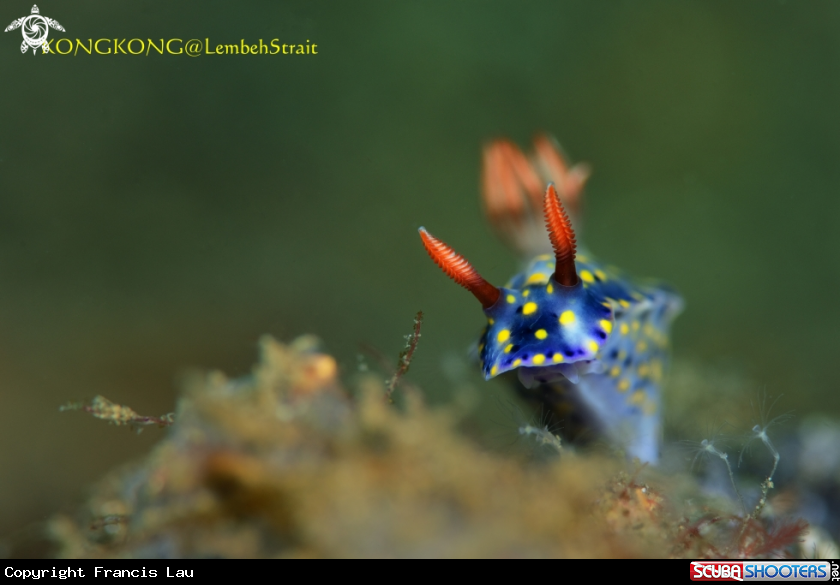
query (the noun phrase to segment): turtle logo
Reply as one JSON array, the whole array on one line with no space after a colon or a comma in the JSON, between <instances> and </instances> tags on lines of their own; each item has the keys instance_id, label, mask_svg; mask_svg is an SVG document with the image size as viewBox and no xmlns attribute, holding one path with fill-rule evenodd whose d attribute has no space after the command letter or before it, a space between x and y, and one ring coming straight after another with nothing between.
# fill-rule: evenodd
<instances>
[{"instance_id":1,"label":"turtle logo","mask_svg":"<svg viewBox=\"0 0 840 585\"><path fill-rule=\"evenodd\" d=\"M21 52L25 54L31 46L34 55L39 47L42 49L42 53L46 53L50 51L49 45L47 40L49 28L64 32L65 30L57 21L40 15L40 11L36 4L32 6L31 15L14 20L4 31L5 33L18 28L22 28L23 41L21 45Z\"/></svg>"}]
</instances>

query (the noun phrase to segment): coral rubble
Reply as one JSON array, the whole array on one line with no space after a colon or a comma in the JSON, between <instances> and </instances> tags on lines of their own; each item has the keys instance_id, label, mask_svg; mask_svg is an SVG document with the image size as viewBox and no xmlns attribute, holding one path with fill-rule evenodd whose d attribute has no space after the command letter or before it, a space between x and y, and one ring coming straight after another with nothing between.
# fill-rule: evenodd
<instances>
[{"instance_id":1,"label":"coral rubble","mask_svg":"<svg viewBox=\"0 0 840 585\"><path fill-rule=\"evenodd\" d=\"M457 430L457 415L446 407L428 408L417 393L406 393L403 410L392 404L380 379L371 376L360 379L352 396L339 382L335 359L318 351L314 338L304 336L285 346L267 337L261 341L261 359L249 377L232 380L217 372L198 375L186 383L165 437L144 460L114 471L95 486L88 500L75 516L56 515L47 528L60 557L599 557L711 556L734 551L717 541L739 530L736 519L704 509L678 511L673 502L687 499L663 495L680 491L648 469L619 460L568 453L557 443L560 454L540 462L494 453L463 437Z\"/></svg>"}]
</instances>

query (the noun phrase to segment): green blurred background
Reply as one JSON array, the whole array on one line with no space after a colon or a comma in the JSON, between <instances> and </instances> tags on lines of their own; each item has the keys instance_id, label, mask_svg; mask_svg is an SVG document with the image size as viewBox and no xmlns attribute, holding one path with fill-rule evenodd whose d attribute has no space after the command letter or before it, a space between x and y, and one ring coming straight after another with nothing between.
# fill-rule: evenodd
<instances>
[{"instance_id":1,"label":"green blurred background","mask_svg":"<svg viewBox=\"0 0 840 585\"><path fill-rule=\"evenodd\" d=\"M318 334L349 376L357 369L360 341L396 356L418 308L426 313L423 338L410 375L436 403L450 399L453 368L483 322L477 302L445 278L425 255L415 229L423 224L468 257L489 280L502 284L519 262L494 238L483 219L477 194L481 143L505 135L525 146L535 130L555 133L575 161L589 161L595 169L586 194L585 242L598 256L635 274L662 277L683 292L688 308L675 326L676 355L701 363L731 363L798 412L840 412L837 369L840 261L840 5L835 0L788 3L772 1L280 2L45 0L38 7L68 30L50 38L198 38L227 43L258 39L317 43L319 56L21 56L19 30L0 35L0 491L0 538L72 505L109 467L145 453L162 434L154 428L138 436L77 415L58 413L59 404L100 394L151 415L173 410L179 373L190 367L220 368L232 375L246 374L254 361L256 340L266 332L285 340L306 332ZM29 1L3 2L0 26L30 13Z\"/></svg>"}]
</instances>

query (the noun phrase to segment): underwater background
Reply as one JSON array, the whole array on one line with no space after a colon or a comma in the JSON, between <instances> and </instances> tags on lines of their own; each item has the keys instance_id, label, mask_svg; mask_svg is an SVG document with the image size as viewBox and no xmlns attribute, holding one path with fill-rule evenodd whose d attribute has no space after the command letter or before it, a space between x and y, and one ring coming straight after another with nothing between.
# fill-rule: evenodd
<instances>
[{"instance_id":1,"label":"underwater background","mask_svg":"<svg viewBox=\"0 0 840 585\"><path fill-rule=\"evenodd\" d=\"M434 404L449 402L455 385L469 383L487 404L477 410L475 426L500 413L492 398L508 391L502 382L484 383L465 357L484 320L474 299L442 276L423 251L416 229L423 224L469 258L489 281L502 284L520 263L491 233L479 205L480 148L488 139L507 135L524 147L535 131L555 134L573 160L591 163L581 241L600 258L636 275L659 277L679 289L687 304L672 333L675 358L736 371L779 400L779 413L840 415L837 366L840 270L840 6L835 2L473 2L103 2L46 0L38 8L67 29L49 38L210 38L210 44L269 41L318 44L317 56L20 55L18 30L0 35L0 530L0 539L79 502L87 486L116 464L141 456L164 435L155 428L138 435L57 411L60 404L101 394L150 415L173 411L179 377L190 368L218 368L235 377L249 373L260 336L318 335L347 377L372 360L359 357L362 342L395 357L417 309L424 311L423 337L409 375ZM5 2L0 21L29 15L30 3Z\"/></svg>"}]
</instances>

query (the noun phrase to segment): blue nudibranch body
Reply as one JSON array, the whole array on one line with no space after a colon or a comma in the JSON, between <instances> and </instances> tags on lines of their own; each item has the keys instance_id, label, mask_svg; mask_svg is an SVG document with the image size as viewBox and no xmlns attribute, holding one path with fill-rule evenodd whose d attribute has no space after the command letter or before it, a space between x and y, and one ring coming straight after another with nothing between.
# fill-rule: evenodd
<instances>
[{"instance_id":1,"label":"blue nudibranch body","mask_svg":"<svg viewBox=\"0 0 840 585\"><path fill-rule=\"evenodd\" d=\"M485 310L489 322L478 345L484 377L488 379L516 368L521 382L528 389L541 385L558 384L571 394L567 399L588 413L589 424L627 448L627 452L646 461L655 461L658 455L660 416L660 389L669 352L668 326L681 307L679 296L661 285L644 286L632 282L613 268L602 266L586 256L575 262L580 281L570 288L558 284L550 277L554 259L543 256L533 260L525 271L512 279L495 305Z\"/></svg>"},{"instance_id":2,"label":"blue nudibranch body","mask_svg":"<svg viewBox=\"0 0 840 585\"><path fill-rule=\"evenodd\" d=\"M478 354L486 380L516 369L524 397L542 402L571 428L573 418L597 436L604 436L625 449L627 454L654 463L658 457L661 429L661 387L669 353L669 325L682 308L681 298L667 286L633 280L614 267L598 262L588 254L578 254L572 224L563 205L574 210L588 171L579 165L569 170L557 147L541 136L535 142L535 152L530 161L511 143L499 140L485 149L484 200L491 221L508 241L523 253L550 246L554 254L539 254L503 287L497 288L486 282L462 256L421 228L421 237L431 257L450 277L473 293L483 305L487 323L478 345ZM547 230L535 219L543 214ZM542 191L545 179L553 180L541 195ZM541 199L542 214L536 210ZM536 231L549 236L540 238Z\"/></svg>"}]
</instances>

